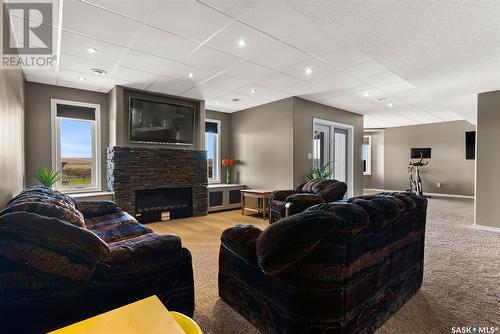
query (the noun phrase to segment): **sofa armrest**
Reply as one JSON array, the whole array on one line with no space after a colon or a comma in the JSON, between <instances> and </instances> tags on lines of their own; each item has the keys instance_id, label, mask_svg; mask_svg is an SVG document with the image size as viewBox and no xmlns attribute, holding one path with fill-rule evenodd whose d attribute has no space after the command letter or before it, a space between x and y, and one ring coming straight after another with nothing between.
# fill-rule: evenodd
<instances>
[{"instance_id":1,"label":"sofa armrest","mask_svg":"<svg viewBox=\"0 0 500 334\"><path fill-rule=\"evenodd\" d=\"M156 272L179 262L182 257L182 244L179 236L171 234L162 234L150 233L147 234L109 244L110 251L109 255L100 262L96 271L96 277L108 279L125 280L133 276Z\"/></svg>"},{"instance_id":2,"label":"sofa armrest","mask_svg":"<svg viewBox=\"0 0 500 334\"><path fill-rule=\"evenodd\" d=\"M297 193L293 190L275 190L277 191L273 191L269 199L270 200L272 200L285 201L287 197L291 195Z\"/></svg>"},{"instance_id":3,"label":"sofa armrest","mask_svg":"<svg viewBox=\"0 0 500 334\"><path fill-rule=\"evenodd\" d=\"M110 253L107 244L93 233L84 228L78 227L67 222L57 219L26 212L16 212L0 216L0 255L31 270L40 276L52 281L61 280L66 282L71 281L75 283L88 280L93 273L98 262Z\"/></svg>"},{"instance_id":4,"label":"sofa armrest","mask_svg":"<svg viewBox=\"0 0 500 334\"><path fill-rule=\"evenodd\" d=\"M286 211L286 217L302 212L306 209L317 204L324 203L324 201L321 196L315 194L303 193L293 194L286 198L286 203L285 207Z\"/></svg>"},{"instance_id":5,"label":"sofa armrest","mask_svg":"<svg viewBox=\"0 0 500 334\"><path fill-rule=\"evenodd\" d=\"M81 212L85 218L91 218L108 214L118 212L120 209L116 203L112 201L85 200L80 201L75 201L75 205L77 210Z\"/></svg>"},{"instance_id":6,"label":"sofa armrest","mask_svg":"<svg viewBox=\"0 0 500 334\"><path fill-rule=\"evenodd\" d=\"M338 201L343 199L347 191L347 184L341 181L337 181L321 190L318 194L319 195L323 198L325 202L333 202Z\"/></svg>"},{"instance_id":7,"label":"sofa armrest","mask_svg":"<svg viewBox=\"0 0 500 334\"><path fill-rule=\"evenodd\" d=\"M298 262L312 252L318 243L330 233L337 229L341 218L338 217L328 212L318 210L297 214L279 221L273 224L264 230L257 241L256 247L258 263L261 268L266 274L275 275L287 268Z\"/></svg>"},{"instance_id":8,"label":"sofa armrest","mask_svg":"<svg viewBox=\"0 0 500 334\"><path fill-rule=\"evenodd\" d=\"M257 263L256 246L256 242L262 231L254 226L246 224L240 224L233 227L227 229L222 233L221 240L222 244L231 250L238 255L242 257L248 261L255 264Z\"/></svg>"}]
</instances>

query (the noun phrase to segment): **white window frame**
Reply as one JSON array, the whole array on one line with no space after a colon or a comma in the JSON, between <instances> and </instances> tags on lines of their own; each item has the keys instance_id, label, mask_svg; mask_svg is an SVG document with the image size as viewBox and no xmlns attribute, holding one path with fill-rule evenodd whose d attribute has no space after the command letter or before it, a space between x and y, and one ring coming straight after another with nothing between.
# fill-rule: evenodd
<instances>
[{"instance_id":1,"label":"white window frame","mask_svg":"<svg viewBox=\"0 0 500 334\"><path fill-rule=\"evenodd\" d=\"M211 184L216 184L221 183L221 170L222 172L221 163L221 141L222 129L221 122L220 120L212 119L205 119L205 122L212 122L217 124L217 141L215 158L216 168L216 177L214 178L208 178L208 183ZM205 150L207 150L207 146L206 148L207 143L205 143ZM206 136L206 131L205 134ZM205 140L206 142L206 137Z\"/></svg>"},{"instance_id":2,"label":"white window frame","mask_svg":"<svg viewBox=\"0 0 500 334\"><path fill-rule=\"evenodd\" d=\"M372 137L369 135L364 135L363 138L363 146L364 144L364 139L367 138L368 138L367 158L366 167L366 171L363 171L363 175L371 175L372 173L372 163L371 159L372 155Z\"/></svg>"},{"instance_id":3,"label":"white window frame","mask_svg":"<svg viewBox=\"0 0 500 334\"><path fill-rule=\"evenodd\" d=\"M92 108L95 110L95 121L91 121L93 134L92 141L92 159L91 163L92 175L92 184L88 186L71 187L63 186L60 179L55 185L55 188L61 192L70 193L79 193L99 191L101 190L101 130L100 132L101 115L100 104L95 104L89 103L51 98L51 129L52 163L52 169L56 171L62 172L61 165L60 120L63 119L72 119L74 118L57 117L57 105L60 104Z\"/></svg>"}]
</instances>

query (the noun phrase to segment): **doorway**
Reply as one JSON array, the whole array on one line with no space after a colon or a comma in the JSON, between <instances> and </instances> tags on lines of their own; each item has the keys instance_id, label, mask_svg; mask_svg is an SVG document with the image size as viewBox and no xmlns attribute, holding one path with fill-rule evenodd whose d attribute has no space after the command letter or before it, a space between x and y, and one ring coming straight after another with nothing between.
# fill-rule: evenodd
<instances>
[{"instance_id":1,"label":"doorway","mask_svg":"<svg viewBox=\"0 0 500 334\"><path fill-rule=\"evenodd\" d=\"M330 178L345 182L348 186L347 197L351 197L353 189L353 126L315 118L313 120L313 133L312 168L316 169L320 168L326 170L331 170L332 174Z\"/></svg>"}]
</instances>

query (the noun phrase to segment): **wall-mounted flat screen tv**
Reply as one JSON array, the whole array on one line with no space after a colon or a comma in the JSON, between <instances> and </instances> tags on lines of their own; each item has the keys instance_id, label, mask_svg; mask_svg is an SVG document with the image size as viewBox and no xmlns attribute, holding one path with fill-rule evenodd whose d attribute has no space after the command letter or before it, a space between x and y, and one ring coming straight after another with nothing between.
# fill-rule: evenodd
<instances>
[{"instance_id":1,"label":"wall-mounted flat screen tv","mask_svg":"<svg viewBox=\"0 0 500 334\"><path fill-rule=\"evenodd\" d=\"M192 106L172 103L153 101L139 98L129 97L129 104L130 141L138 143L169 144L180 144L189 145L193 143L195 108Z\"/></svg>"}]
</instances>

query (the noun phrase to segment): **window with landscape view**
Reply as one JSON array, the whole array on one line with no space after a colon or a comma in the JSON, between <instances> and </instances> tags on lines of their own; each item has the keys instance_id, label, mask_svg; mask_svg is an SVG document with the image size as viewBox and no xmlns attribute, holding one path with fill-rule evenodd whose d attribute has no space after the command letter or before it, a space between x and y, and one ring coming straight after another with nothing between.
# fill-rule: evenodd
<instances>
[{"instance_id":1,"label":"window with landscape view","mask_svg":"<svg viewBox=\"0 0 500 334\"><path fill-rule=\"evenodd\" d=\"M73 191L79 191L98 190L100 185L99 158L99 139L98 123L100 110L98 105L94 105L76 102L52 100L53 120L53 168L62 173L62 177L57 186L61 190L70 192Z\"/></svg>"},{"instance_id":2,"label":"window with landscape view","mask_svg":"<svg viewBox=\"0 0 500 334\"><path fill-rule=\"evenodd\" d=\"M208 182L213 183L221 182L220 181L220 121L214 120L207 120L205 124L205 148L207 152L207 162Z\"/></svg>"}]
</instances>

